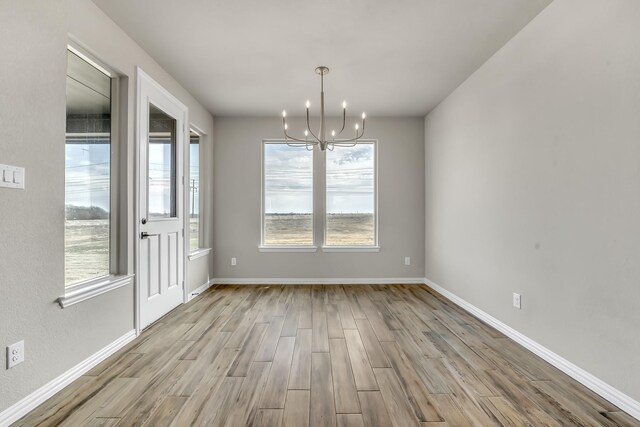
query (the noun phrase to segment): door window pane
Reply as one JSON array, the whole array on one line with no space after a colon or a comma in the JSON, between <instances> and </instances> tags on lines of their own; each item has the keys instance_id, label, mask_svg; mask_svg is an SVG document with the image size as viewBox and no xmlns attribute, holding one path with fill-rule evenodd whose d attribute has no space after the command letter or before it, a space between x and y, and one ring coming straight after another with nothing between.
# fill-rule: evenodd
<instances>
[{"instance_id":1,"label":"door window pane","mask_svg":"<svg viewBox=\"0 0 640 427\"><path fill-rule=\"evenodd\" d=\"M148 171L148 202L147 206L149 219L156 219L176 217L176 120L150 103L149 111Z\"/></svg>"},{"instance_id":2,"label":"door window pane","mask_svg":"<svg viewBox=\"0 0 640 427\"><path fill-rule=\"evenodd\" d=\"M332 151L326 151L326 219L325 244L337 246L371 246L376 244L375 215L375 143L360 143L356 146L347 148L339 147Z\"/></svg>"},{"instance_id":3,"label":"door window pane","mask_svg":"<svg viewBox=\"0 0 640 427\"><path fill-rule=\"evenodd\" d=\"M65 150L65 286L110 274L111 150L111 78L69 50L66 84L66 127Z\"/></svg>"},{"instance_id":4,"label":"door window pane","mask_svg":"<svg viewBox=\"0 0 640 427\"><path fill-rule=\"evenodd\" d=\"M190 135L190 181L189 186L190 190L189 203L190 220L189 235L189 246L191 251L198 249L200 246L199 238L200 224L200 176L199 172L200 162L200 136L191 130Z\"/></svg>"},{"instance_id":5,"label":"door window pane","mask_svg":"<svg viewBox=\"0 0 640 427\"><path fill-rule=\"evenodd\" d=\"M313 245L313 152L300 147L290 147L282 143L264 143L264 177L263 181L264 191L263 245L283 246L306 245Z\"/></svg>"}]
</instances>

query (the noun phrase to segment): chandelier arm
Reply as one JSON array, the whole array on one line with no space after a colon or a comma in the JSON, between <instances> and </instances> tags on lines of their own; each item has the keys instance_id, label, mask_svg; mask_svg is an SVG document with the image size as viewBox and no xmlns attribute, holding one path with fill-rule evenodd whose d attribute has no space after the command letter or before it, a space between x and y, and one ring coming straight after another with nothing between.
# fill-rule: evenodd
<instances>
[{"instance_id":1,"label":"chandelier arm","mask_svg":"<svg viewBox=\"0 0 640 427\"><path fill-rule=\"evenodd\" d=\"M359 143L356 141L351 142L343 141L337 141L339 142L335 142L334 145L339 147L346 148L353 147L357 145Z\"/></svg>"},{"instance_id":2,"label":"chandelier arm","mask_svg":"<svg viewBox=\"0 0 640 427\"><path fill-rule=\"evenodd\" d=\"M314 134L310 127L309 109L307 108L306 114L307 128L307 129L312 136L313 136L315 140L319 143L321 142L319 138Z\"/></svg>"},{"instance_id":3,"label":"chandelier arm","mask_svg":"<svg viewBox=\"0 0 640 427\"><path fill-rule=\"evenodd\" d=\"M284 130L285 139L285 143L287 139L288 139L305 144L309 144L308 140L304 140L292 137L289 135L288 134L286 130ZM311 144L315 144L314 142L309 143Z\"/></svg>"},{"instance_id":4,"label":"chandelier arm","mask_svg":"<svg viewBox=\"0 0 640 427\"><path fill-rule=\"evenodd\" d=\"M343 111L343 122L341 130L335 135L336 137L338 136L344 131L346 123L346 108L344 108Z\"/></svg>"},{"instance_id":5,"label":"chandelier arm","mask_svg":"<svg viewBox=\"0 0 640 427\"><path fill-rule=\"evenodd\" d=\"M335 143L347 143L359 140L360 139L364 136L364 127L363 125L362 131L359 136L358 134L355 138L338 141Z\"/></svg>"}]
</instances>

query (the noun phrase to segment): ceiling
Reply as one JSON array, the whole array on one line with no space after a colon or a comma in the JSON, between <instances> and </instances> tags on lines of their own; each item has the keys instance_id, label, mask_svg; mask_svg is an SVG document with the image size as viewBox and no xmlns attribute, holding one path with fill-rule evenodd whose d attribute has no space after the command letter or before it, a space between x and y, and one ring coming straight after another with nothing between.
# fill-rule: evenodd
<instances>
[{"instance_id":1,"label":"ceiling","mask_svg":"<svg viewBox=\"0 0 640 427\"><path fill-rule=\"evenodd\" d=\"M543 9L552 0L203 0L93 0L96 4L120 26L205 106L215 116L275 116L284 108L292 115L303 115L305 100L310 99L313 109L319 106L319 77L313 72L317 65L326 65L332 70L325 79L326 104L330 114L338 113L343 98L355 114L365 110L369 116L423 116L439 103Z\"/></svg>"}]
</instances>

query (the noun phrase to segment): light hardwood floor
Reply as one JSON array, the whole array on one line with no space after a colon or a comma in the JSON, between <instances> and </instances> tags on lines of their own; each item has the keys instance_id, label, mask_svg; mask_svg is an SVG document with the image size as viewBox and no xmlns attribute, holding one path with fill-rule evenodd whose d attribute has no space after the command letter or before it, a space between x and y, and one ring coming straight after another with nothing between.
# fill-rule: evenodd
<instances>
[{"instance_id":1,"label":"light hardwood floor","mask_svg":"<svg viewBox=\"0 0 640 427\"><path fill-rule=\"evenodd\" d=\"M166 315L131 343L15 424L27 426L193 426L334 426L341 427L388 426L571 426L640 426L636 420L423 285L319 286L218 286Z\"/></svg>"}]
</instances>

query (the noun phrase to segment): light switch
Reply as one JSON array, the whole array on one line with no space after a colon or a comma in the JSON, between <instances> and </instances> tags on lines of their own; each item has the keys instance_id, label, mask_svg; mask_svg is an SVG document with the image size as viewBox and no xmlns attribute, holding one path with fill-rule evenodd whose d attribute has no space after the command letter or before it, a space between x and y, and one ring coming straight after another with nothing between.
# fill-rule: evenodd
<instances>
[{"instance_id":1,"label":"light switch","mask_svg":"<svg viewBox=\"0 0 640 427\"><path fill-rule=\"evenodd\" d=\"M25 189L25 170L23 167L0 164L0 187L8 188L13 189Z\"/></svg>"},{"instance_id":2,"label":"light switch","mask_svg":"<svg viewBox=\"0 0 640 427\"><path fill-rule=\"evenodd\" d=\"M18 184L18 185L22 184L23 178L22 171L14 171L13 176L13 183Z\"/></svg>"}]
</instances>

